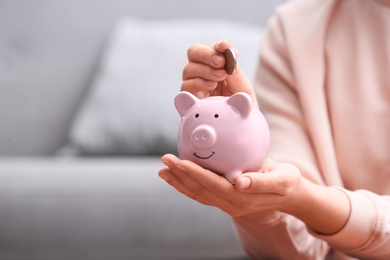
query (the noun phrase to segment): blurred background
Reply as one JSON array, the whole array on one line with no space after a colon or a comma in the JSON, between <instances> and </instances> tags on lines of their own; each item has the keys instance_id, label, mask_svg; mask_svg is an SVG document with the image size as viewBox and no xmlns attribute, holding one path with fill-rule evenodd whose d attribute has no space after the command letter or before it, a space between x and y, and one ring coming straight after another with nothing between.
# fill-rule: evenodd
<instances>
[{"instance_id":1,"label":"blurred background","mask_svg":"<svg viewBox=\"0 0 390 260\"><path fill-rule=\"evenodd\" d=\"M180 0L0 0L0 259L246 259L236 240L229 217L217 209L200 205L179 194L158 178L157 171L161 167L160 158L163 153L177 153L177 132L180 119L173 105L173 97L180 89L182 68L186 62L186 49L194 43L212 44L222 38L228 38L240 52L238 62L250 79L254 78L257 64L259 46L268 21L277 6L286 1Z\"/></svg>"}]
</instances>

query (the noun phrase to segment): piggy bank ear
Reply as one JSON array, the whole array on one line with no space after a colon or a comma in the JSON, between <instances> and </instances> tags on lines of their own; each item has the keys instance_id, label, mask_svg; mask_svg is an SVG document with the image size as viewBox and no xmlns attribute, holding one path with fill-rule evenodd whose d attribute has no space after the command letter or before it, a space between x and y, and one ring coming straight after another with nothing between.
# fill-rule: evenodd
<instances>
[{"instance_id":1,"label":"piggy bank ear","mask_svg":"<svg viewBox=\"0 0 390 260\"><path fill-rule=\"evenodd\" d=\"M189 92L183 91L177 94L174 100L174 103L176 108L180 115L181 116L185 115L189 108L199 101L199 99Z\"/></svg>"},{"instance_id":2,"label":"piggy bank ear","mask_svg":"<svg viewBox=\"0 0 390 260\"><path fill-rule=\"evenodd\" d=\"M245 93L239 92L230 97L227 101L228 104L233 107L233 109L237 112L243 117L247 117L251 111L253 106L252 100L250 96L249 95Z\"/></svg>"}]
</instances>

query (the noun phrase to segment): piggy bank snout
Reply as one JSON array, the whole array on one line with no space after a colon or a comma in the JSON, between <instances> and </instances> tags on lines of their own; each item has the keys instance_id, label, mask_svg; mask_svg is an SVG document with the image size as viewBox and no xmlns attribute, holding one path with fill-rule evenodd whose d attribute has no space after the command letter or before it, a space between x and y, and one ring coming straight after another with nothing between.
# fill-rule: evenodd
<instances>
[{"instance_id":1,"label":"piggy bank snout","mask_svg":"<svg viewBox=\"0 0 390 260\"><path fill-rule=\"evenodd\" d=\"M195 148L202 149L209 149L213 147L216 141L216 133L213 127L206 125L200 125L193 130L191 138L192 143Z\"/></svg>"}]
</instances>

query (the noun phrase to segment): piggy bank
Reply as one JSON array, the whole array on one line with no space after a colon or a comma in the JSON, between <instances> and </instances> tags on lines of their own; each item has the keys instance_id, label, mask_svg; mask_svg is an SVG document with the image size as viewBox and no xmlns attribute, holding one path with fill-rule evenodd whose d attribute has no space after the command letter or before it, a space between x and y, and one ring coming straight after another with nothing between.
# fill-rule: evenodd
<instances>
[{"instance_id":1,"label":"piggy bank","mask_svg":"<svg viewBox=\"0 0 390 260\"><path fill-rule=\"evenodd\" d=\"M174 101L175 106L181 117L181 122L179 130L178 143L179 154L182 159L189 160L224 177L232 183L241 173L259 171L268 154L270 142L270 135L268 125L263 115L258 109L254 107L251 99L249 95L245 93L237 93L230 97L211 97L199 99L190 93L184 91L177 94Z\"/></svg>"}]
</instances>

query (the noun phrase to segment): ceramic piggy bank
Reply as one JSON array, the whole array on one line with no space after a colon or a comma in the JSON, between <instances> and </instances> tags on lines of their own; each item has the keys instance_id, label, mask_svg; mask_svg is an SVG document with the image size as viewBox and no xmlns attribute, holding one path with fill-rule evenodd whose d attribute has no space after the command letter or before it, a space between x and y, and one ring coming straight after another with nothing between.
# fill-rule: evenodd
<instances>
[{"instance_id":1,"label":"ceramic piggy bank","mask_svg":"<svg viewBox=\"0 0 390 260\"><path fill-rule=\"evenodd\" d=\"M265 119L259 110L255 108L249 95L245 93L237 93L230 97L212 97L199 99L190 93L184 91L177 94L175 98L175 106L181 117L181 123L179 131L178 144L179 154L182 159L190 160L203 167L223 176L233 184L236 177L245 172L259 171L267 156L270 143L270 137L268 125Z\"/></svg>"}]
</instances>

